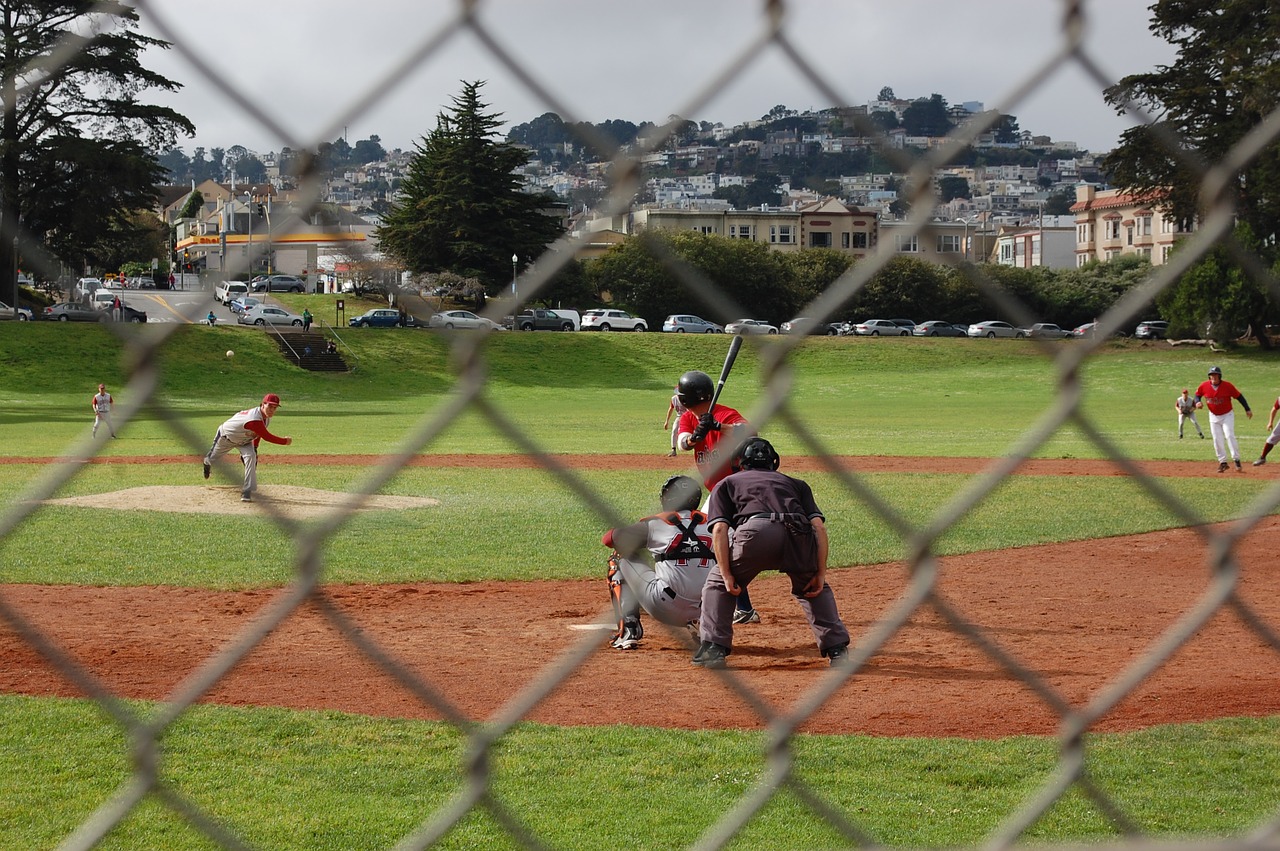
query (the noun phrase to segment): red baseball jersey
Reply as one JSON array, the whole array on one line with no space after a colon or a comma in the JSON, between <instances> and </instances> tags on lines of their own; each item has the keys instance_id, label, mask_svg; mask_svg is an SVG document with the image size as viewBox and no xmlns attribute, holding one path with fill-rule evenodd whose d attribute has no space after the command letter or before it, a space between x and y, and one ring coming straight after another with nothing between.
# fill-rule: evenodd
<instances>
[{"instance_id":1,"label":"red baseball jersey","mask_svg":"<svg viewBox=\"0 0 1280 851\"><path fill-rule=\"evenodd\" d=\"M732 472L728 457L723 457L717 447L725 436L724 431L712 431L707 433L703 440L693 445L695 462L708 490ZM715 420L723 425L736 426L748 422L736 409L717 404L712 412ZM699 415L691 411L687 411L681 415L678 424L678 434L693 433L698 424Z\"/></svg>"},{"instance_id":2,"label":"red baseball jersey","mask_svg":"<svg viewBox=\"0 0 1280 851\"><path fill-rule=\"evenodd\" d=\"M1210 413L1220 416L1227 414L1232 410L1232 400L1241 397L1241 393L1229 381L1221 380L1215 389L1211 381L1206 380L1197 388L1196 395L1203 400Z\"/></svg>"}]
</instances>

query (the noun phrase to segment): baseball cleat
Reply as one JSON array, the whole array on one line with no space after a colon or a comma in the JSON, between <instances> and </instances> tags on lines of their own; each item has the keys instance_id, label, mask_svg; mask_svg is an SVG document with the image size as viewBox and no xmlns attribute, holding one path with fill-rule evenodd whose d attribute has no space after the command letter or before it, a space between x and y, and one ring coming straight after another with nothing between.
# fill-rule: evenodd
<instances>
[{"instance_id":1,"label":"baseball cleat","mask_svg":"<svg viewBox=\"0 0 1280 851\"><path fill-rule=\"evenodd\" d=\"M210 478L211 471L211 467L208 462L204 462L202 466L203 466L203 478L207 480Z\"/></svg>"},{"instance_id":2,"label":"baseball cleat","mask_svg":"<svg viewBox=\"0 0 1280 851\"><path fill-rule=\"evenodd\" d=\"M732 620L733 624L738 625L754 623L759 623L761 619L757 611L753 608L744 610L735 610Z\"/></svg>"},{"instance_id":3,"label":"baseball cleat","mask_svg":"<svg viewBox=\"0 0 1280 851\"><path fill-rule=\"evenodd\" d=\"M721 645L709 642L703 642L691 660L694 665L709 669L723 669L726 665L726 658L731 650Z\"/></svg>"},{"instance_id":4,"label":"baseball cleat","mask_svg":"<svg viewBox=\"0 0 1280 851\"><path fill-rule=\"evenodd\" d=\"M1257 467L1265 464L1267 459L1261 457L1253 462L1253 466Z\"/></svg>"},{"instance_id":5,"label":"baseball cleat","mask_svg":"<svg viewBox=\"0 0 1280 851\"><path fill-rule=\"evenodd\" d=\"M1227 462L1224 461L1219 463L1217 471L1220 473L1228 470L1229 466Z\"/></svg>"},{"instance_id":6,"label":"baseball cleat","mask_svg":"<svg viewBox=\"0 0 1280 851\"><path fill-rule=\"evenodd\" d=\"M1242 467L1240 459L1236 458L1238 459L1234 459L1234 464L1237 470L1238 471L1242 471Z\"/></svg>"},{"instance_id":7,"label":"baseball cleat","mask_svg":"<svg viewBox=\"0 0 1280 851\"><path fill-rule=\"evenodd\" d=\"M241 501L244 502L252 502L252 497L251 492L247 491L242 492Z\"/></svg>"},{"instance_id":8,"label":"baseball cleat","mask_svg":"<svg viewBox=\"0 0 1280 851\"><path fill-rule=\"evenodd\" d=\"M847 667L850 662L848 651L848 644L841 644L824 651L824 655L828 658L831 667Z\"/></svg>"}]
</instances>

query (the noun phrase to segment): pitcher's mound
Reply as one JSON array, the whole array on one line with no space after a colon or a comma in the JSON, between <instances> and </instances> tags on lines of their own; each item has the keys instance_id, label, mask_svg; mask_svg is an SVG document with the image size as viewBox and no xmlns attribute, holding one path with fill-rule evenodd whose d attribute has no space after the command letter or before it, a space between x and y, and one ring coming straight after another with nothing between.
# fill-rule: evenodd
<instances>
[{"instance_id":1,"label":"pitcher's mound","mask_svg":"<svg viewBox=\"0 0 1280 851\"><path fill-rule=\"evenodd\" d=\"M204 513L231 514L257 512L268 504L276 511L294 519L311 519L328 514L350 497L345 493L294 486L277 485L261 487L252 503L241 502L239 489L232 486L145 486L98 494L49 500L48 504L119 510L150 510L180 513ZM438 506L438 499L375 494L366 498L360 505L360 511L403 510Z\"/></svg>"}]
</instances>

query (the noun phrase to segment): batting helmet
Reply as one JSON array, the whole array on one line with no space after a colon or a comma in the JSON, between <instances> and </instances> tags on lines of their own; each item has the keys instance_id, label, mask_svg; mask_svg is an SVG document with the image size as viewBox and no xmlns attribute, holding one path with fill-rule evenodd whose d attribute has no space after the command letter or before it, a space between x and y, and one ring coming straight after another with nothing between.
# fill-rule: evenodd
<instances>
[{"instance_id":1,"label":"batting helmet","mask_svg":"<svg viewBox=\"0 0 1280 851\"><path fill-rule=\"evenodd\" d=\"M667 479L660 489L660 500L664 511L679 511L696 509L701 501L702 493L700 485L691 477L684 475L675 475Z\"/></svg>"},{"instance_id":2,"label":"batting helmet","mask_svg":"<svg viewBox=\"0 0 1280 851\"><path fill-rule=\"evenodd\" d=\"M1218 375L1220 378L1222 375L1222 371L1220 367L1216 366L1212 366L1208 371L1208 375Z\"/></svg>"},{"instance_id":3,"label":"batting helmet","mask_svg":"<svg viewBox=\"0 0 1280 851\"><path fill-rule=\"evenodd\" d=\"M710 400L714 394L714 383L710 376L704 372L695 370L684 373L680 378L677 385L677 395L681 403L688 407Z\"/></svg>"},{"instance_id":4,"label":"batting helmet","mask_svg":"<svg viewBox=\"0 0 1280 851\"><path fill-rule=\"evenodd\" d=\"M737 465L742 469L771 470L776 471L780 464L780 457L769 441L760 437L754 437L747 440L742 446L738 454Z\"/></svg>"}]
</instances>

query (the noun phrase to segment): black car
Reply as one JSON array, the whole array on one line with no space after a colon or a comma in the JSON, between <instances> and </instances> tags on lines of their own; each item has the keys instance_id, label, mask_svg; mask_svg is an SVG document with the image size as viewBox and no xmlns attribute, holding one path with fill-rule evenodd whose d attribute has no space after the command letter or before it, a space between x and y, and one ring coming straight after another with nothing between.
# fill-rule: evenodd
<instances>
[{"instance_id":1,"label":"black car","mask_svg":"<svg viewBox=\"0 0 1280 851\"><path fill-rule=\"evenodd\" d=\"M125 303L121 303L119 316L114 308L108 307L99 310L99 320L105 322L120 321L132 323L147 323L147 315L144 311L138 310Z\"/></svg>"},{"instance_id":2,"label":"black car","mask_svg":"<svg viewBox=\"0 0 1280 851\"><path fill-rule=\"evenodd\" d=\"M305 289L305 281L295 276L289 275L260 276L251 281L249 287L252 292L290 292L303 293Z\"/></svg>"},{"instance_id":3,"label":"black car","mask_svg":"<svg viewBox=\"0 0 1280 851\"><path fill-rule=\"evenodd\" d=\"M44 311L44 319L64 322L71 321L94 322L102 320L99 311L86 304L74 302L65 302L47 306Z\"/></svg>"},{"instance_id":4,"label":"black car","mask_svg":"<svg viewBox=\"0 0 1280 851\"><path fill-rule=\"evenodd\" d=\"M967 337L967 327L956 326L941 320L930 320L914 326L911 333L915 336L938 337Z\"/></svg>"}]
</instances>

